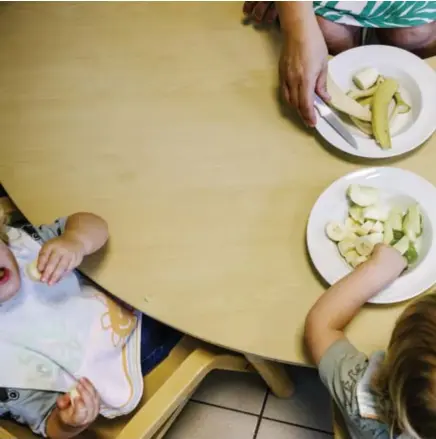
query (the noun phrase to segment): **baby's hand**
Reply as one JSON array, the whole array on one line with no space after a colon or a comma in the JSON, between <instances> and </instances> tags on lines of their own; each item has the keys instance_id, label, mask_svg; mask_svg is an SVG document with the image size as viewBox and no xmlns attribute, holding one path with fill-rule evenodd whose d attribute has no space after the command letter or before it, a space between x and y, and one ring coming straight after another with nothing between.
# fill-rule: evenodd
<instances>
[{"instance_id":1,"label":"baby's hand","mask_svg":"<svg viewBox=\"0 0 436 439\"><path fill-rule=\"evenodd\" d=\"M41 281L52 285L59 281L63 276L79 266L83 259L85 252L82 242L65 234L61 236L47 241L41 248L38 258L38 269L41 273Z\"/></svg>"},{"instance_id":2,"label":"baby's hand","mask_svg":"<svg viewBox=\"0 0 436 439\"><path fill-rule=\"evenodd\" d=\"M382 269L386 276L395 278L399 276L407 267L407 262L406 258L401 255L399 251L390 246L382 244L378 244L375 248L372 254L371 259L376 265Z\"/></svg>"},{"instance_id":3,"label":"baby's hand","mask_svg":"<svg viewBox=\"0 0 436 439\"><path fill-rule=\"evenodd\" d=\"M100 409L100 398L96 390L90 381L83 377L76 388L78 395L72 401L70 394L65 394L59 397L57 401L58 415L63 424L69 427L76 428L85 428L93 422L98 416Z\"/></svg>"}]
</instances>

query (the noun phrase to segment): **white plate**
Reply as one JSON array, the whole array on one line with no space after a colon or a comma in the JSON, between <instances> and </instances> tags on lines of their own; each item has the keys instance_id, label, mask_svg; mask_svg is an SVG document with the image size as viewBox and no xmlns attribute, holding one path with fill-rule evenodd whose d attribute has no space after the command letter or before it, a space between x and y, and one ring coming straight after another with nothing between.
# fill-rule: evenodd
<instances>
[{"instance_id":1,"label":"white plate","mask_svg":"<svg viewBox=\"0 0 436 439\"><path fill-rule=\"evenodd\" d=\"M342 117L345 125L355 137L359 149L352 148L325 120L318 116L316 127L318 131L330 144L351 155L368 158L379 159L401 155L409 152L421 145L429 138L436 128L436 123L434 117L436 110L436 75L432 68L424 61L407 51L394 47L379 45L368 45L349 50L333 58L329 63L329 71L333 79L342 90L346 91L354 87L352 81L353 74L366 67L376 67L382 75L392 77L399 81L401 92L406 102L410 104L412 108L410 112L404 115L398 115L394 122L392 129L392 150L383 150L371 139L356 128L346 117Z\"/></svg>"},{"instance_id":2,"label":"white plate","mask_svg":"<svg viewBox=\"0 0 436 439\"><path fill-rule=\"evenodd\" d=\"M411 298L420 294L436 283L436 272L435 268L436 254L436 246L432 245L433 235L436 231L436 188L430 183L421 177L409 171L390 167L380 167L362 170L349 174L336 181L322 193L316 202L310 214L307 229L307 244L309 253L315 267L321 275L329 284L333 284L349 273L351 269L339 253L336 244L330 241L325 234L325 227L328 222L334 220L343 222L347 217L348 203L346 196L346 191L349 185L354 183L379 188L385 201L407 207L415 200L421 206L423 213L423 227L422 244L419 263L413 268L409 270L369 302L381 304L400 302Z\"/></svg>"}]
</instances>

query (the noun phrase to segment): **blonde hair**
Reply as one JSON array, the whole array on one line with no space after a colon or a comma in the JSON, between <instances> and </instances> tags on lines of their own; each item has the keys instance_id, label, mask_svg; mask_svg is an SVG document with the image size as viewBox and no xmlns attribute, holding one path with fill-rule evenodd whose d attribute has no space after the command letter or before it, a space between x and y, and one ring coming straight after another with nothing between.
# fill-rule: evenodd
<instances>
[{"instance_id":1,"label":"blonde hair","mask_svg":"<svg viewBox=\"0 0 436 439\"><path fill-rule=\"evenodd\" d=\"M8 218L3 208L0 207L0 240L7 244L9 243L9 241L6 229L6 225L8 221Z\"/></svg>"},{"instance_id":2,"label":"blonde hair","mask_svg":"<svg viewBox=\"0 0 436 439\"><path fill-rule=\"evenodd\" d=\"M391 426L392 432L404 432L416 438L425 438L436 437L436 292L432 292L409 305L398 320L393 331L384 363L374 382L375 390L388 402L384 408L384 421Z\"/></svg>"}]
</instances>

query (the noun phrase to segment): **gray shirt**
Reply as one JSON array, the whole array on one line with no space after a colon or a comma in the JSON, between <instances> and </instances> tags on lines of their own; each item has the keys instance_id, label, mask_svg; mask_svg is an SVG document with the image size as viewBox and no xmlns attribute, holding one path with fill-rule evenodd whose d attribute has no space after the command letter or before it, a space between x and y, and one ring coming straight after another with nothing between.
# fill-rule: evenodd
<instances>
[{"instance_id":1,"label":"gray shirt","mask_svg":"<svg viewBox=\"0 0 436 439\"><path fill-rule=\"evenodd\" d=\"M341 339L332 345L321 360L319 367L320 376L342 414L349 433L352 439L390 439L389 426L376 420L363 418L360 415L357 397L357 385L362 378L368 367L369 362L367 356L358 350L346 339Z\"/></svg>"},{"instance_id":2,"label":"gray shirt","mask_svg":"<svg viewBox=\"0 0 436 439\"><path fill-rule=\"evenodd\" d=\"M20 423L28 425L34 433L41 435L46 437L46 423L48 418L56 404L56 401L60 394L56 392L40 391L10 388L0 388L0 417L8 416ZM28 233L34 239L42 243L60 235L65 231L66 218L56 220L53 224L47 226L35 227L25 224L19 227Z\"/></svg>"}]
</instances>

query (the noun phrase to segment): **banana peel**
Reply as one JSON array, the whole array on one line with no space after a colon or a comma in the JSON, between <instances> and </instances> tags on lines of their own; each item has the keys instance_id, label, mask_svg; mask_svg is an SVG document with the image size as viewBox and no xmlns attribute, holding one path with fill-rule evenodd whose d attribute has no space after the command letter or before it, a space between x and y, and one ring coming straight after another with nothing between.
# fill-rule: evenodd
<instances>
[{"instance_id":1,"label":"banana peel","mask_svg":"<svg viewBox=\"0 0 436 439\"><path fill-rule=\"evenodd\" d=\"M348 115L364 121L370 122L372 119L371 111L361 105L355 100L346 94L333 80L329 73L327 76L327 90L331 98L330 105L337 110Z\"/></svg>"},{"instance_id":2,"label":"banana peel","mask_svg":"<svg viewBox=\"0 0 436 439\"><path fill-rule=\"evenodd\" d=\"M394 94L394 98L396 105L397 108L398 106L398 114L404 114L409 112L411 108L411 106L405 102L401 95L399 91L398 91Z\"/></svg>"},{"instance_id":3,"label":"banana peel","mask_svg":"<svg viewBox=\"0 0 436 439\"><path fill-rule=\"evenodd\" d=\"M387 78L384 82L380 84L376 92L374 93L372 107L372 124L373 134L375 139L382 149L389 149L392 147L389 123L389 107L390 103L398 89L398 82L391 78Z\"/></svg>"}]
</instances>

